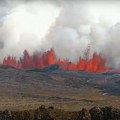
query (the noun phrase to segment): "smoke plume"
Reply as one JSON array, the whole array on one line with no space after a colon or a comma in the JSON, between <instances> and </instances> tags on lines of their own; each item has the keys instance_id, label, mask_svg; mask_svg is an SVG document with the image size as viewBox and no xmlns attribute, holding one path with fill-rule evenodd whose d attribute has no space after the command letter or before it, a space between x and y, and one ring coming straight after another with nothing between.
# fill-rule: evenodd
<instances>
[{"instance_id":1,"label":"smoke plume","mask_svg":"<svg viewBox=\"0 0 120 120\"><path fill-rule=\"evenodd\" d=\"M41 0L32 1L30 0L22 0L22 2L15 1L9 0L4 3L3 7L1 7L0 19L0 61L6 56L10 55L20 57L26 48L31 54L36 51L46 51L50 49L50 48L54 48L55 53L57 58L68 59L73 62L77 62L79 59L79 57L83 57L85 51L89 45L90 53L90 59L94 52L100 54L105 58L107 62L107 66L113 68L120 68L120 46L119 48L120 40L120 14L119 16L120 10L120 2L118 1L105 2L105 1L77 1L73 1L75 2L62 0L63 1L54 1L50 2L47 0L44 2Z\"/></svg>"}]
</instances>

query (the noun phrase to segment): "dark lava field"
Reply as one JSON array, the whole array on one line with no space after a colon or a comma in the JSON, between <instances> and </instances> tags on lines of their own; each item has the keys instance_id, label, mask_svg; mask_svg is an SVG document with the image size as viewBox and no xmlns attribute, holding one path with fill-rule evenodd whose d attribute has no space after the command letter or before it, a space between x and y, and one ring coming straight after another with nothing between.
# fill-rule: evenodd
<instances>
[{"instance_id":1,"label":"dark lava field","mask_svg":"<svg viewBox=\"0 0 120 120\"><path fill-rule=\"evenodd\" d=\"M34 109L41 105L50 106L52 105L58 109L62 109L72 111L80 110L82 108L91 108L95 106L99 106L101 107L108 106L112 106L118 108L120 108L120 74L114 73L115 72L103 73L90 73L82 71L69 71L61 70L58 65L51 65L50 67L43 69L21 70L16 69L11 67L4 66L0 67L0 108L1 110L8 109L13 110L17 110Z\"/></svg>"}]
</instances>

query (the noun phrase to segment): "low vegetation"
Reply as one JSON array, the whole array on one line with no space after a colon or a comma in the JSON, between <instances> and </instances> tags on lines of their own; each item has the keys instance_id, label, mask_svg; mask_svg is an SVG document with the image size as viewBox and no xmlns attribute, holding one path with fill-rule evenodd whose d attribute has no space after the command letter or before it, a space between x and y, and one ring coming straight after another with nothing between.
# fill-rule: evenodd
<instances>
[{"instance_id":1,"label":"low vegetation","mask_svg":"<svg viewBox=\"0 0 120 120\"><path fill-rule=\"evenodd\" d=\"M120 109L118 109L111 107L96 107L92 108L89 110L88 110L84 108L80 111L75 111L71 112L58 109L54 109L53 105L48 108L44 108L46 107L43 105L38 108L39 109L33 110L17 111L11 111L7 110L3 111L0 111L0 120L120 120Z\"/></svg>"}]
</instances>

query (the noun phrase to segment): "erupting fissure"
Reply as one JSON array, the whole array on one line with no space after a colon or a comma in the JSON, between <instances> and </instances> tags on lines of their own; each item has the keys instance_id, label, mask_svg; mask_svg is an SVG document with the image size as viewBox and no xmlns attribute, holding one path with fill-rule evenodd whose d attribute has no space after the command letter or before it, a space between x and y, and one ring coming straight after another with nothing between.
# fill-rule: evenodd
<instances>
[{"instance_id":1,"label":"erupting fissure","mask_svg":"<svg viewBox=\"0 0 120 120\"><path fill-rule=\"evenodd\" d=\"M78 63L73 63L67 60L57 60L55 56L55 53L53 49L52 49L48 51L43 54L42 54L39 52L34 53L31 57L27 51L26 49L24 52L24 56L17 61L15 57L11 57L9 56L3 60L2 64L0 65L3 66L10 66L20 69L30 69L39 68L41 69L49 66L53 64L57 64L59 65L61 69L68 70L82 70L90 72L106 72L110 70L105 66L105 61L101 56L96 54L97 53L94 53L92 58L88 60L84 58L80 58Z\"/></svg>"}]
</instances>

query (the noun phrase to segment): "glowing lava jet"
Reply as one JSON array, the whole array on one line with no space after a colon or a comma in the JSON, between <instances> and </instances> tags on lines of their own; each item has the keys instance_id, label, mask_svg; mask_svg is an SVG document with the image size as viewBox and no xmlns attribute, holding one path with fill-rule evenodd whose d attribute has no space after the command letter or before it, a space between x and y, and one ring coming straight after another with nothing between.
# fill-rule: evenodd
<instances>
[{"instance_id":1,"label":"glowing lava jet","mask_svg":"<svg viewBox=\"0 0 120 120\"><path fill-rule=\"evenodd\" d=\"M20 58L17 62L16 58L12 57L10 57L10 56L4 59L2 64L0 65L5 66L10 66L20 69L31 69L38 68L42 69L49 66L53 64L57 64L59 65L61 69L68 70L81 70L91 72L105 72L109 71L108 67L107 69L105 65L105 61L99 54L98 56L95 52L92 58L88 60L81 58L80 58L78 63L73 63L67 60L56 60L55 53L53 49L52 49L48 51L43 54L39 53L41 52L34 53L31 57L29 54L26 49L24 52L24 54L23 58Z\"/></svg>"}]
</instances>

